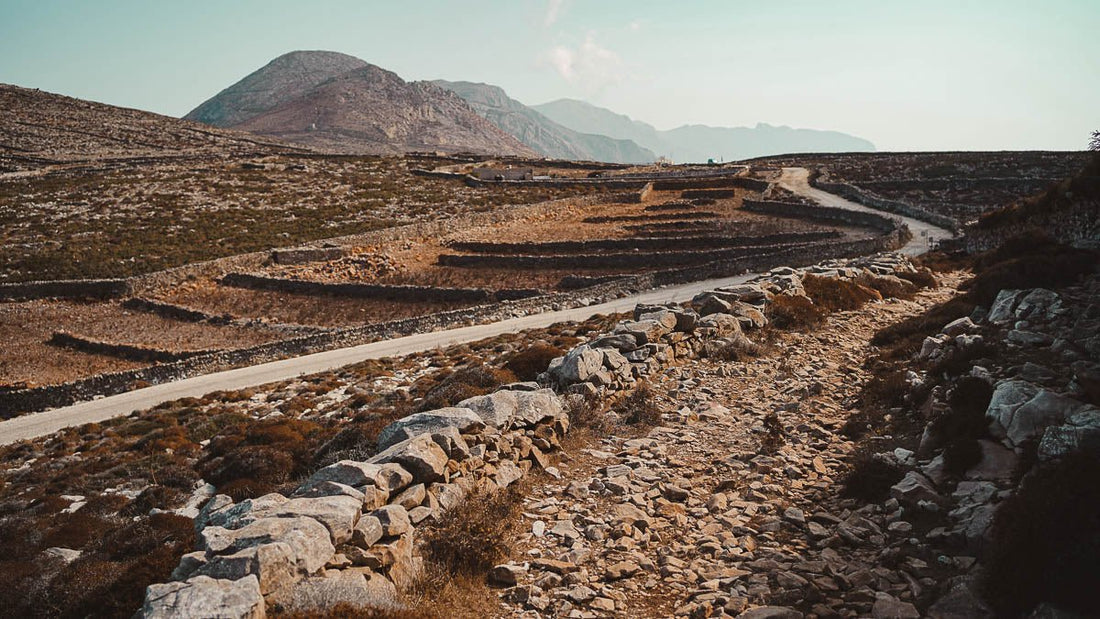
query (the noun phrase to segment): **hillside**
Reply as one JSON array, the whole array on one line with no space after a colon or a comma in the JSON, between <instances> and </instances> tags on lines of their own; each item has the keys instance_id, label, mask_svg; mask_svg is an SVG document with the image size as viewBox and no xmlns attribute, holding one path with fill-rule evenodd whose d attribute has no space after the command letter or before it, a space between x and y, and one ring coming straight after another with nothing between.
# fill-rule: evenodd
<instances>
[{"instance_id":1,"label":"hillside","mask_svg":"<svg viewBox=\"0 0 1100 619\"><path fill-rule=\"evenodd\" d=\"M203 119L218 124L332 152L366 154L391 154L419 150L464 151L533 156L535 152L479 116L457 95L426 82L406 82L394 73L345 55L328 52L295 52L282 56L213 97L188 114L187 118Z\"/></svg>"},{"instance_id":2,"label":"hillside","mask_svg":"<svg viewBox=\"0 0 1100 619\"><path fill-rule=\"evenodd\" d=\"M610 138L604 135L574 131L553 121L536 111L511 98L499 87L486 84L461 81L456 82L435 79L434 84L454 92L464 99L476 112L499 128L545 156L560 159L587 160L620 163L651 163L657 156L651 151L639 146L631 140Z\"/></svg>"},{"instance_id":3,"label":"hillside","mask_svg":"<svg viewBox=\"0 0 1100 619\"><path fill-rule=\"evenodd\" d=\"M313 51L297 51L282 55L211 98L187 114L184 118L220 127L234 126L302 96L323 82L353 70L369 66L366 62L351 56L335 52Z\"/></svg>"},{"instance_id":4,"label":"hillside","mask_svg":"<svg viewBox=\"0 0 1100 619\"><path fill-rule=\"evenodd\" d=\"M851 152L876 150L874 145L863 139L838 132L773 126L761 123L753 127L713 127L701 125L686 125L667 131L660 131L648 124L582 101L567 99L562 99L532 107L554 121L574 130L584 132L597 132L618 139L629 139L661 156L667 156L678 162L704 162L710 159L738 160L753 157L796 152Z\"/></svg>"},{"instance_id":5,"label":"hillside","mask_svg":"<svg viewBox=\"0 0 1100 619\"><path fill-rule=\"evenodd\" d=\"M0 107L4 112L0 117L0 172L26 170L56 163L98 160L122 157L228 153L285 152L293 149L255 136L212 128L208 126L143 111L93 102L7 84L0 84Z\"/></svg>"}]
</instances>

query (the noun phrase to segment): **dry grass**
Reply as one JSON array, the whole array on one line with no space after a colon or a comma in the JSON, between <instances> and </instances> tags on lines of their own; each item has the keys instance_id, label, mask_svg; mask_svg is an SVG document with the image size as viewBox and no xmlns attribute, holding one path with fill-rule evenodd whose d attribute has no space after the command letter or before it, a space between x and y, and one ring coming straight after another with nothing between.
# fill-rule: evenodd
<instances>
[{"instance_id":1,"label":"dry grass","mask_svg":"<svg viewBox=\"0 0 1100 619\"><path fill-rule=\"evenodd\" d=\"M775 328L785 330L803 330L817 325L824 321L826 311L807 297L784 295L776 295L766 307L765 313L771 325Z\"/></svg>"}]
</instances>

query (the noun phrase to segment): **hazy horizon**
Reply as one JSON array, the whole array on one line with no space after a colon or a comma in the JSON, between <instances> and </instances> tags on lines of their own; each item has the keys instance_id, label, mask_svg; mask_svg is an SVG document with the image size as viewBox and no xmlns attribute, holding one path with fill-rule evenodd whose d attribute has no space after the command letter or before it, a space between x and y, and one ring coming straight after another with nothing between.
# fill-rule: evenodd
<instances>
[{"instance_id":1,"label":"hazy horizon","mask_svg":"<svg viewBox=\"0 0 1100 619\"><path fill-rule=\"evenodd\" d=\"M59 0L14 0L0 5L0 81L178 117L284 52L317 49L342 52L393 71L406 80L444 79L487 83L502 87L511 97L531 106L562 98L580 99L666 130L684 125L753 126L759 123L845 132L871 141L880 150L1083 150L1100 117L1095 113L1100 96L1100 3L1064 0L1039 7L1023 2L929 2L907 5L854 1L827 4L791 0L761 5L739 2L702 2L685 5L557 0L524 2L418 3L415 8L340 1L317 6L248 0L226 6L205 1L182 5L152 5L126 0L98 5Z\"/></svg>"}]
</instances>

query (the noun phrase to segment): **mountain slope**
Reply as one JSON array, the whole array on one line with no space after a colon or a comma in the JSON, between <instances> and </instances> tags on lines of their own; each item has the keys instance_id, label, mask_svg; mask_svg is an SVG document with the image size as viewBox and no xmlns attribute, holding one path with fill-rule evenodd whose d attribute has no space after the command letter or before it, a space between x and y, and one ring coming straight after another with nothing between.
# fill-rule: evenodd
<instances>
[{"instance_id":1,"label":"mountain slope","mask_svg":"<svg viewBox=\"0 0 1100 619\"><path fill-rule=\"evenodd\" d=\"M538 112L507 96L503 89L492 85L462 81L454 82L436 79L433 83L458 94L479 114L498 127L545 156L560 159L589 160L619 163L650 163L656 159L654 153L629 140L615 139L602 135L578 132L558 124Z\"/></svg>"},{"instance_id":2,"label":"mountain slope","mask_svg":"<svg viewBox=\"0 0 1100 619\"><path fill-rule=\"evenodd\" d=\"M532 107L557 123L575 130L597 132L619 139L629 139L659 155L668 156L679 162L701 162L710 159L736 160L760 156L800 152L851 152L874 151L874 145L866 140L840 132L790 128L759 124L754 127L712 127L701 125L686 125L667 131L660 131L648 124L578 100L563 99Z\"/></svg>"},{"instance_id":3,"label":"mountain slope","mask_svg":"<svg viewBox=\"0 0 1100 619\"><path fill-rule=\"evenodd\" d=\"M601 134L617 139L628 139L659 155L668 155L669 145L665 143L657 129L645 123L594 105L574 99L561 99L543 104L530 107L553 121L576 131Z\"/></svg>"},{"instance_id":4,"label":"mountain slope","mask_svg":"<svg viewBox=\"0 0 1100 619\"><path fill-rule=\"evenodd\" d=\"M297 149L245 133L224 130L197 123L143 111L109 105L12 85L0 84L0 171L26 170L56 163L99 160L112 158L201 154L239 154L265 152L283 152Z\"/></svg>"},{"instance_id":5,"label":"mountain slope","mask_svg":"<svg viewBox=\"0 0 1100 619\"><path fill-rule=\"evenodd\" d=\"M187 118L206 119L210 122L332 152L371 154L391 154L417 150L472 151L494 154L536 156L535 152L478 115L458 95L427 82L406 82L394 73L349 56L327 52L293 52L280 57L226 89L188 114Z\"/></svg>"},{"instance_id":6,"label":"mountain slope","mask_svg":"<svg viewBox=\"0 0 1100 619\"><path fill-rule=\"evenodd\" d=\"M280 105L298 98L323 82L353 70L370 66L364 61L342 53L319 51L295 51L278 57L233 85L225 89L190 112L183 118L221 127L230 127L272 110Z\"/></svg>"}]
</instances>

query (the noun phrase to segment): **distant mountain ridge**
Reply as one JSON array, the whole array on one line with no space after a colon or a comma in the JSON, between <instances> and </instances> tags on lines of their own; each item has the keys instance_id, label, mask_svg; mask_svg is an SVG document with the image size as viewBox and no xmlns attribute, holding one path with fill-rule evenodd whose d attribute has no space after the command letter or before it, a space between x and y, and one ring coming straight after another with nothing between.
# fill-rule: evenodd
<instances>
[{"instance_id":1,"label":"distant mountain ridge","mask_svg":"<svg viewBox=\"0 0 1100 619\"><path fill-rule=\"evenodd\" d=\"M875 146L867 140L839 132L773 126L761 123L753 127L712 127L701 125L686 125L667 131L661 131L645 123L583 101L568 99L561 99L530 107L557 123L579 132L597 132L618 139L628 139L660 156L667 156L677 162L702 162L712 159L737 160L760 156L800 152L874 152Z\"/></svg>"},{"instance_id":2,"label":"distant mountain ridge","mask_svg":"<svg viewBox=\"0 0 1100 619\"><path fill-rule=\"evenodd\" d=\"M393 154L410 151L439 150L449 152L468 151L508 155L537 156L536 152L480 116L458 95L428 82L406 82L394 73L344 54L320 51L297 51L280 56L203 103L184 117L217 126L243 130L330 152L377 154Z\"/></svg>"},{"instance_id":3,"label":"distant mountain ridge","mask_svg":"<svg viewBox=\"0 0 1100 619\"><path fill-rule=\"evenodd\" d=\"M586 160L620 163L644 164L653 162L657 157L654 153L627 139L617 139L594 133L582 133L556 123L538 112L509 97L502 88L488 84L460 81L433 80L433 83L458 94L481 116L546 157L561 159Z\"/></svg>"}]
</instances>

